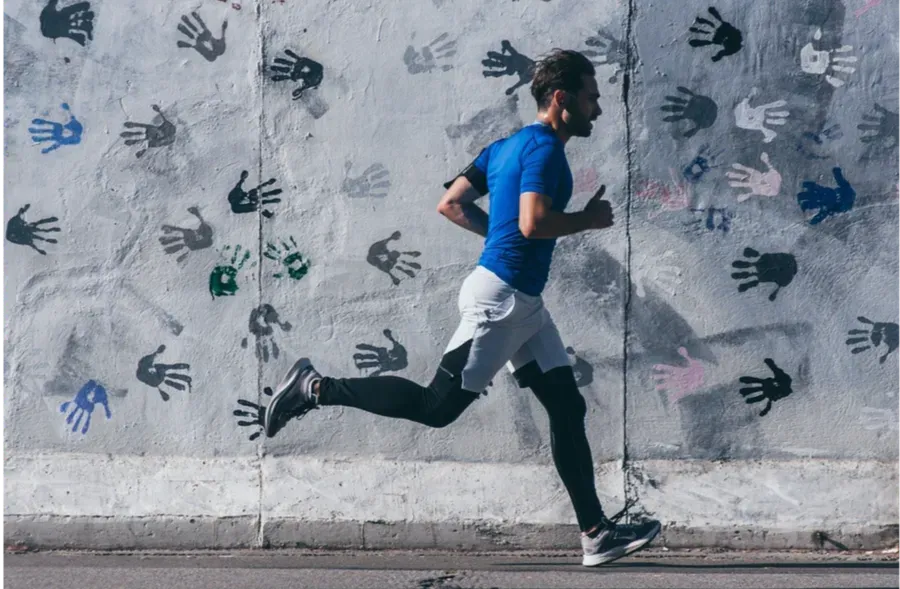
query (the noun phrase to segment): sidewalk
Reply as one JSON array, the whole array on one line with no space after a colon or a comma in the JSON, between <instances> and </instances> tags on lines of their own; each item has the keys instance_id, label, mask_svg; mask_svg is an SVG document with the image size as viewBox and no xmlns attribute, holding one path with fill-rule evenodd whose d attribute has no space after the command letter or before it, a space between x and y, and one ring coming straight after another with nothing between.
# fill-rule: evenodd
<instances>
[{"instance_id":1,"label":"sidewalk","mask_svg":"<svg viewBox=\"0 0 900 589\"><path fill-rule=\"evenodd\" d=\"M37 552L5 555L4 579L7 589L94 589L98 587L215 589L311 587L354 589L381 587L418 589L531 588L672 588L676 587L719 588L732 587L751 588L814 587L819 588L898 587L897 552L787 552L769 553L743 552L675 551L649 549L597 568L581 567L579 553L570 551L491 552L269 550L169 552L161 551L123 552Z\"/></svg>"}]
</instances>

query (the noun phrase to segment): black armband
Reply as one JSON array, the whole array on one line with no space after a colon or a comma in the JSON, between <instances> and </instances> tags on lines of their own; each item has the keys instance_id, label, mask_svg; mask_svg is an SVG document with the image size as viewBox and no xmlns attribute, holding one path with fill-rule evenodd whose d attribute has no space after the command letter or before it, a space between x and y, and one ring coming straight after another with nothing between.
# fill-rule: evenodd
<instances>
[{"instance_id":1,"label":"black armband","mask_svg":"<svg viewBox=\"0 0 900 589\"><path fill-rule=\"evenodd\" d=\"M444 188L449 188L457 178L462 177L466 177L479 194L483 196L488 193L487 177L486 174L476 167L472 162L456 176L454 178L443 184Z\"/></svg>"}]
</instances>

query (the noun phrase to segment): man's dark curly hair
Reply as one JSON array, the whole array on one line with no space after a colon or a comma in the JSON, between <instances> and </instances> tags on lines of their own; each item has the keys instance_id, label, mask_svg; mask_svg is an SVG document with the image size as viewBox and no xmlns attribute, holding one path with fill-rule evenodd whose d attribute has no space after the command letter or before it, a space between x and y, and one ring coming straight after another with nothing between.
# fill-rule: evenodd
<instances>
[{"instance_id":1,"label":"man's dark curly hair","mask_svg":"<svg viewBox=\"0 0 900 589\"><path fill-rule=\"evenodd\" d=\"M531 92L537 103L539 109L543 109L550 105L552 94L555 90L563 90L574 95L583 87L582 75L595 75L595 68L588 58L578 51L555 48L535 64L531 87Z\"/></svg>"}]
</instances>

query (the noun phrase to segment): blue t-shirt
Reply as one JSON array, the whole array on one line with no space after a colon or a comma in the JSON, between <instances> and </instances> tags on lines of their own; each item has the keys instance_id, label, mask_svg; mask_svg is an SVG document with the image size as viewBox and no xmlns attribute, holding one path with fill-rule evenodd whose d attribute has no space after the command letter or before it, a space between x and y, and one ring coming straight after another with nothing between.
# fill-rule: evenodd
<instances>
[{"instance_id":1,"label":"blue t-shirt","mask_svg":"<svg viewBox=\"0 0 900 589\"><path fill-rule=\"evenodd\" d=\"M483 150L472 164L487 176L487 187L490 194L489 225L483 251L478 263L518 290L533 296L541 294L547 280L556 239L527 239L519 230L519 215L520 195L525 192L543 193L552 199L551 210L563 212L572 196L573 180L564 150L564 145L550 126L537 122L525 127L508 137L496 141Z\"/></svg>"}]
</instances>

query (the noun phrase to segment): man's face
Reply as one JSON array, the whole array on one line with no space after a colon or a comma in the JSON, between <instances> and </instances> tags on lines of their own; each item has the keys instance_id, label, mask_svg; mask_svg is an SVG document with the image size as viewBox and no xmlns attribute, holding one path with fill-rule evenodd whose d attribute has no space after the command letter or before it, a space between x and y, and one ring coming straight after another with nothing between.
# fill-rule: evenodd
<instances>
[{"instance_id":1,"label":"man's face","mask_svg":"<svg viewBox=\"0 0 900 589\"><path fill-rule=\"evenodd\" d=\"M590 136L592 129L592 121L596 120L602 112L598 103L599 93L596 78L585 74L582 78L582 87L576 95L569 95L568 101L564 106L562 118L572 136L586 137Z\"/></svg>"}]
</instances>

